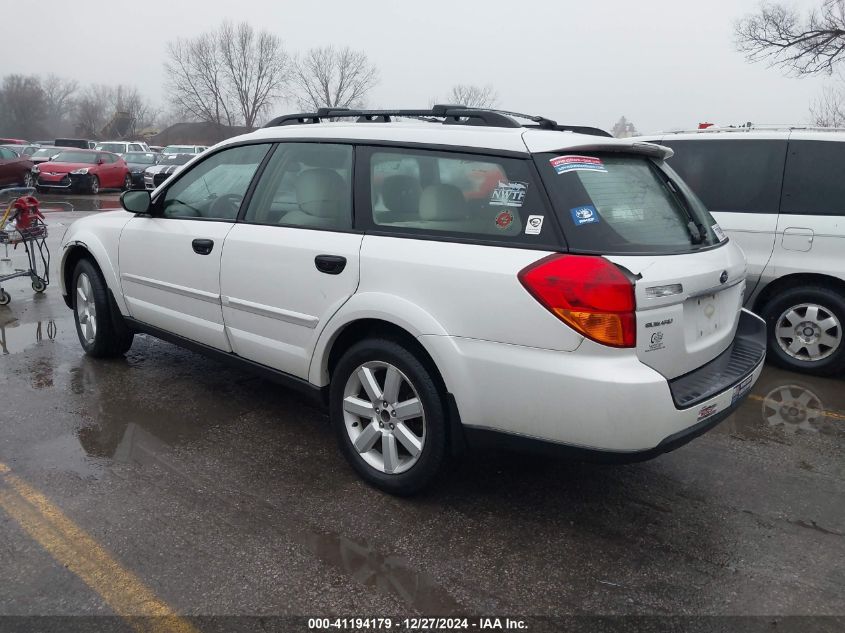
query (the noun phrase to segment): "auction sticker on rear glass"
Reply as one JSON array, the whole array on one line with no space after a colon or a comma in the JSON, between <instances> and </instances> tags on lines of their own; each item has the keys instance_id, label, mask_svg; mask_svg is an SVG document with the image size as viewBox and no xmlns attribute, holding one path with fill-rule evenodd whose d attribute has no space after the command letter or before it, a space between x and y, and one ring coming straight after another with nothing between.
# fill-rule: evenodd
<instances>
[{"instance_id":1,"label":"auction sticker on rear glass","mask_svg":"<svg viewBox=\"0 0 845 633\"><path fill-rule=\"evenodd\" d=\"M602 172L606 173L607 171L601 159L595 157L575 155L566 155L557 157L551 159L550 162L552 166L558 174L562 174L574 171L585 171Z\"/></svg>"},{"instance_id":2,"label":"auction sticker on rear glass","mask_svg":"<svg viewBox=\"0 0 845 633\"><path fill-rule=\"evenodd\" d=\"M527 184L522 182L509 182L499 181L491 196L490 205L495 206L521 207L524 201L527 189Z\"/></svg>"},{"instance_id":3,"label":"auction sticker on rear glass","mask_svg":"<svg viewBox=\"0 0 845 633\"><path fill-rule=\"evenodd\" d=\"M592 205L585 205L573 208L570 211L573 221L578 226L594 223L598 223L600 221L597 209Z\"/></svg>"},{"instance_id":4,"label":"auction sticker on rear glass","mask_svg":"<svg viewBox=\"0 0 845 633\"><path fill-rule=\"evenodd\" d=\"M544 216L540 215L529 215L526 222L525 233L527 235L538 235L541 233L544 220Z\"/></svg>"}]
</instances>

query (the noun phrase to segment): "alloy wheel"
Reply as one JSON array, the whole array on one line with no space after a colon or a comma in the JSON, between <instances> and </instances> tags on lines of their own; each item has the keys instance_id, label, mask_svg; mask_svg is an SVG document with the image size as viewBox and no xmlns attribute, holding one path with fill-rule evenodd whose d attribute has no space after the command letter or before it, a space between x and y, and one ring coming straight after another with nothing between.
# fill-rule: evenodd
<instances>
[{"instance_id":1,"label":"alloy wheel","mask_svg":"<svg viewBox=\"0 0 845 633\"><path fill-rule=\"evenodd\" d=\"M412 468L420 458L426 441L426 427L425 412L420 398L414 386L405 374L392 364L381 361L371 361L361 365L350 375L344 388L343 409L345 428L353 447L367 464L378 471L388 474L400 474Z\"/></svg>"},{"instance_id":2,"label":"alloy wheel","mask_svg":"<svg viewBox=\"0 0 845 633\"><path fill-rule=\"evenodd\" d=\"M95 339L97 331L97 321L96 306L91 281L89 277L86 273L81 273L78 277L76 287L76 310L77 318L82 336L87 344L92 344Z\"/></svg>"},{"instance_id":3,"label":"alloy wheel","mask_svg":"<svg viewBox=\"0 0 845 633\"><path fill-rule=\"evenodd\" d=\"M803 361L819 361L826 358L835 352L842 343L842 326L836 316L825 307L809 302L791 307L784 311L776 321L775 336L780 348L791 357Z\"/></svg>"}]
</instances>

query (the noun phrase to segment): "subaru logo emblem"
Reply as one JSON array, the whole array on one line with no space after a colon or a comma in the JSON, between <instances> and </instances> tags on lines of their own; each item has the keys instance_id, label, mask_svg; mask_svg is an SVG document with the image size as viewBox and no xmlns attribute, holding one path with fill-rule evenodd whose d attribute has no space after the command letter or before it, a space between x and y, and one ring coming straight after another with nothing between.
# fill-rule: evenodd
<instances>
[{"instance_id":1,"label":"subaru logo emblem","mask_svg":"<svg viewBox=\"0 0 845 633\"><path fill-rule=\"evenodd\" d=\"M720 283L725 284L728 280L728 276L729 278L727 271L723 271L720 276Z\"/></svg>"}]
</instances>

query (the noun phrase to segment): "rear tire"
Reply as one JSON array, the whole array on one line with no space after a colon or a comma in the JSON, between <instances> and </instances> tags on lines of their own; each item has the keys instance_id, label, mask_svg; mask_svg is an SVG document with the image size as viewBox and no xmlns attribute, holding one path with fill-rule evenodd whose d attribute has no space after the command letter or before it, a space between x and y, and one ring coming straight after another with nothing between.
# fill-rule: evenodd
<instances>
[{"instance_id":1,"label":"rear tire","mask_svg":"<svg viewBox=\"0 0 845 633\"><path fill-rule=\"evenodd\" d=\"M833 289L822 286L792 287L779 293L762 307L761 314L767 323L768 335L768 358L774 363L786 369L814 375L833 375L845 370L845 298Z\"/></svg>"},{"instance_id":2,"label":"rear tire","mask_svg":"<svg viewBox=\"0 0 845 633\"><path fill-rule=\"evenodd\" d=\"M123 187L123 191L128 191L132 190L133 186L132 185L132 179L131 174L128 173L125 177L124 180Z\"/></svg>"},{"instance_id":3,"label":"rear tire","mask_svg":"<svg viewBox=\"0 0 845 633\"><path fill-rule=\"evenodd\" d=\"M447 410L443 396L434 377L413 353L399 343L383 339L366 339L352 346L341 358L332 374L330 389L330 415L342 453L360 476L368 483L386 492L397 495L412 495L431 485L443 468L447 452Z\"/></svg>"},{"instance_id":4,"label":"rear tire","mask_svg":"<svg viewBox=\"0 0 845 633\"><path fill-rule=\"evenodd\" d=\"M128 327L113 302L101 273L89 259L82 259L77 263L72 277L73 281L71 288L75 323L80 342L87 355L99 358L107 358L123 355L132 345L134 334Z\"/></svg>"}]
</instances>

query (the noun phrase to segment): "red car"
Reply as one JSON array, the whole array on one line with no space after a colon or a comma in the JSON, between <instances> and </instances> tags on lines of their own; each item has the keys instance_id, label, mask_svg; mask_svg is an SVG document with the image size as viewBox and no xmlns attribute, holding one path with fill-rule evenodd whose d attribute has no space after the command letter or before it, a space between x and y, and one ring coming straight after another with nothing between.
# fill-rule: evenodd
<instances>
[{"instance_id":1,"label":"red car","mask_svg":"<svg viewBox=\"0 0 845 633\"><path fill-rule=\"evenodd\" d=\"M34 164L26 157L21 157L14 151L8 148L0 147L0 188L23 185L28 187L33 185L33 176L31 172Z\"/></svg>"},{"instance_id":2,"label":"red car","mask_svg":"<svg viewBox=\"0 0 845 633\"><path fill-rule=\"evenodd\" d=\"M77 149L68 149L57 154L50 161L42 163L34 168L33 173L37 176L36 185L39 191L71 190L97 194L102 188L129 189L132 183L130 171L125 161L117 155L109 152Z\"/></svg>"}]
</instances>

